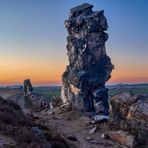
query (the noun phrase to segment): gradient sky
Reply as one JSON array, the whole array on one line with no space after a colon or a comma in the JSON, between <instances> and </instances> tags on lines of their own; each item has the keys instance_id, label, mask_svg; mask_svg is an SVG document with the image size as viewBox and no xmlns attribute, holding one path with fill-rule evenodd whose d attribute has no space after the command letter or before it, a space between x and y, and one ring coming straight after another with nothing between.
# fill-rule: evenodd
<instances>
[{"instance_id":1,"label":"gradient sky","mask_svg":"<svg viewBox=\"0 0 148 148\"><path fill-rule=\"evenodd\" d=\"M30 78L34 84L43 85L59 84L61 81L61 76L65 69L65 67L68 63L68 59L66 53L66 40L67 32L64 26L64 20L68 18L69 9L85 2L95 5L93 10L105 10L105 15L108 20L109 28L107 32L109 33L109 39L106 43L106 47L107 53L111 58L115 68L112 73L112 77L109 83L139 83L148 82L148 0L76 0L0 0L0 85L17 84L21 83L26 78Z\"/></svg>"}]
</instances>

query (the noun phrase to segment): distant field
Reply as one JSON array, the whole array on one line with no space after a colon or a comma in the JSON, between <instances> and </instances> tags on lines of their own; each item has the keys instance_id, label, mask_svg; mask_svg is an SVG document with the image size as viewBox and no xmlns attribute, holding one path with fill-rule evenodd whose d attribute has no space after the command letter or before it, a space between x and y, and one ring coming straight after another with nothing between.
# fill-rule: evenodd
<instances>
[{"instance_id":1,"label":"distant field","mask_svg":"<svg viewBox=\"0 0 148 148\"><path fill-rule=\"evenodd\" d=\"M133 84L132 85L126 84L119 84L117 85L111 85L107 86L109 90L108 92L109 96L110 97L111 97L117 94L124 92L130 92L134 94L148 94L148 84L135 84L137 85ZM45 96L46 99L48 99L48 101L51 101L54 95L55 96L60 96L61 91L61 87L59 86L42 86L38 87L34 87L34 93L37 93L41 95ZM1 86L0 89L0 91L7 90L18 89L22 90L23 89L19 87L21 86Z\"/></svg>"},{"instance_id":2,"label":"distant field","mask_svg":"<svg viewBox=\"0 0 148 148\"><path fill-rule=\"evenodd\" d=\"M54 96L60 96L61 87L59 86L45 86L43 87L34 87L34 92L37 93L41 94L47 97L52 98Z\"/></svg>"},{"instance_id":3,"label":"distant field","mask_svg":"<svg viewBox=\"0 0 148 148\"><path fill-rule=\"evenodd\" d=\"M117 84L119 85L114 85L108 86L109 89L108 94L109 92L109 96L113 96L119 93L124 92L130 92L134 94L148 94L148 84L131 84L133 85L125 84ZM56 96L60 96L61 87L59 86L47 86L43 87L35 87L34 90L35 93L38 93L48 97L51 98L56 95Z\"/></svg>"},{"instance_id":4,"label":"distant field","mask_svg":"<svg viewBox=\"0 0 148 148\"><path fill-rule=\"evenodd\" d=\"M109 86L109 96L113 96L120 93L125 92L130 92L134 94L148 94L148 84L117 84L119 85L115 85Z\"/></svg>"},{"instance_id":5,"label":"distant field","mask_svg":"<svg viewBox=\"0 0 148 148\"><path fill-rule=\"evenodd\" d=\"M130 92L134 94L148 94L148 89L110 89L108 93L109 93L109 96L113 96L120 93L125 92Z\"/></svg>"}]
</instances>

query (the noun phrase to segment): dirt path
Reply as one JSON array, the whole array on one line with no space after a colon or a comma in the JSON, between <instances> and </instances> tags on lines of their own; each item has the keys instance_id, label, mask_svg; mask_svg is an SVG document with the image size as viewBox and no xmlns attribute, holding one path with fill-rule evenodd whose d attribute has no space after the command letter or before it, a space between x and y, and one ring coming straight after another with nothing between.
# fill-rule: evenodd
<instances>
[{"instance_id":1,"label":"dirt path","mask_svg":"<svg viewBox=\"0 0 148 148\"><path fill-rule=\"evenodd\" d=\"M104 124L100 124L97 131L94 134L90 135L89 134L89 130L93 128L93 125L90 124L90 119L87 117L77 112L73 111L65 113L57 113L53 114L50 110L45 110L37 114L34 115L40 119L37 119L39 123L43 123L47 126L53 129L53 131L55 131L64 137L71 146L71 147L84 148L107 148L105 147L112 148L126 148L108 139L105 139L101 138L101 135L110 129L105 125Z\"/></svg>"}]
</instances>

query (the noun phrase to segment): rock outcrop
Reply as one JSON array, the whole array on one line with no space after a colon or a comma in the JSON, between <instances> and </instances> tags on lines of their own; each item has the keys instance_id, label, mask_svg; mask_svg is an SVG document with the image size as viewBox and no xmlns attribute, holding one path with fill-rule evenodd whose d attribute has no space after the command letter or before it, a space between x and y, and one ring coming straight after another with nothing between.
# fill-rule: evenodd
<instances>
[{"instance_id":1,"label":"rock outcrop","mask_svg":"<svg viewBox=\"0 0 148 148\"><path fill-rule=\"evenodd\" d=\"M128 93L124 93L126 92L119 94L112 97L111 100L111 104L112 110L111 114L112 118L112 124L121 129L129 132L135 136L139 145L148 145L148 96L146 95L135 95Z\"/></svg>"},{"instance_id":2,"label":"rock outcrop","mask_svg":"<svg viewBox=\"0 0 148 148\"><path fill-rule=\"evenodd\" d=\"M106 54L105 46L105 42L108 38L108 34L105 32L108 28L107 21L104 15L104 11L92 11L93 5L85 3L72 9L70 9L69 19L65 21L65 26L68 30L67 45L67 52L69 60L69 64L66 69L67 70L63 73L62 80L62 88L61 97L64 103L68 102L72 104L73 108L77 110L82 110L85 108L86 111L94 111L94 101L99 102L98 105L103 107L99 109L99 112L107 112L103 114L108 114L108 97L107 90L105 87L106 80L107 82L111 76L111 72L113 68L110 58Z\"/></svg>"},{"instance_id":3,"label":"rock outcrop","mask_svg":"<svg viewBox=\"0 0 148 148\"><path fill-rule=\"evenodd\" d=\"M25 108L33 110L34 112L37 111L37 112L42 110L45 109L49 109L50 107L50 102L47 97L44 96L36 93L31 93L33 94L24 97L25 104Z\"/></svg>"},{"instance_id":4,"label":"rock outcrop","mask_svg":"<svg viewBox=\"0 0 148 148\"><path fill-rule=\"evenodd\" d=\"M26 97L27 95L32 93L33 89L30 79L25 79L23 83L24 88L23 86L24 90L24 93Z\"/></svg>"},{"instance_id":5,"label":"rock outcrop","mask_svg":"<svg viewBox=\"0 0 148 148\"><path fill-rule=\"evenodd\" d=\"M117 131L109 131L108 134L109 138L112 140L117 142L130 148L131 148L135 147L136 143L135 138L132 134L131 136L128 132L125 132L121 130Z\"/></svg>"}]
</instances>

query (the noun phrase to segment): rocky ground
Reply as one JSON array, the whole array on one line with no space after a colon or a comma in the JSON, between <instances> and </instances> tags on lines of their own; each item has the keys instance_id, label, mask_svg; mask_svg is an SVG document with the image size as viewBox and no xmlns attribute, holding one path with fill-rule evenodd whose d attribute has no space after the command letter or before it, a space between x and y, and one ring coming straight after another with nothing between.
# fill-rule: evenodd
<instances>
[{"instance_id":1,"label":"rocky ground","mask_svg":"<svg viewBox=\"0 0 148 148\"><path fill-rule=\"evenodd\" d=\"M72 111L65 113L58 113L57 109L56 111L45 110L41 112L36 114L35 113L35 117L39 119L36 120L40 123L45 123L47 127L48 126L55 130L55 132L59 133L66 141L70 147L79 148L102 148L109 147L116 148L120 148L124 147L117 143L116 143L109 139L104 137L104 133L105 133L111 129L107 126L109 125L101 124L99 124L97 128L97 131L93 134L89 134L89 131L94 127L91 123L91 121L89 117L83 115L83 114L73 111Z\"/></svg>"},{"instance_id":2,"label":"rocky ground","mask_svg":"<svg viewBox=\"0 0 148 148\"><path fill-rule=\"evenodd\" d=\"M88 132L95 126L91 124L91 119L87 116L79 112L74 111L70 111L66 112L61 111L59 107L56 107L52 109L47 108L47 105L41 107L37 110L34 109L35 105L38 105L35 107L39 107L39 103L32 103L32 101L39 102L41 102L39 98L43 98L44 97L35 93L33 98L31 95L28 99L31 100L30 103L26 102L26 98L23 97L22 91L18 90L1 90L0 94L4 99L0 99L0 143L0 147L4 148L7 147L46 147L60 147L83 148L106 148L104 147L114 148L135 147L135 137L130 133L130 129L125 132L124 133L123 129L111 123L101 123L96 125L97 130L92 134ZM145 119L146 121L148 116L147 114L147 110L145 107L145 111L143 111L142 117L145 117L142 121L143 128L147 129ZM114 115L116 118L113 120L118 119L116 116L121 115L118 109L118 114ZM146 145L138 145L138 148L146 147ZM112 99L116 101L116 98L124 98L117 96ZM118 108L116 104L114 110ZM12 99L16 104L12 103Z\"/></svg>"},{"instance_id":3,"label":"rocky ground","mask_svg":"<svg viewBox=\"0 0 148 148\"><path fill-rule=\"evenodd\" d=\"M52 134L50 128L46 126L42 123L36 122L36 120L30 117L34 113L34 109L32 109L32 106L28 107L28 105L33 105L31 104L27 104L22 92L23 91L11 89L13 90L6 90L6 89L0 91L0 102L0 148L35 148L33 147L40 148L47 148L56 147L67 148L68 146L63 138L56 134ZM33 106L34 108L34 103Z\"/></svg>"}]
</instances>

